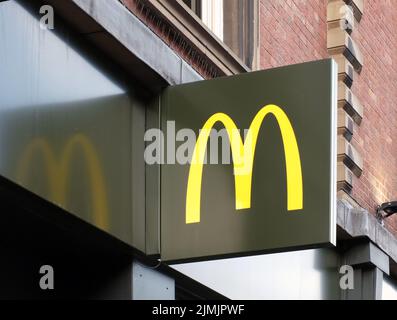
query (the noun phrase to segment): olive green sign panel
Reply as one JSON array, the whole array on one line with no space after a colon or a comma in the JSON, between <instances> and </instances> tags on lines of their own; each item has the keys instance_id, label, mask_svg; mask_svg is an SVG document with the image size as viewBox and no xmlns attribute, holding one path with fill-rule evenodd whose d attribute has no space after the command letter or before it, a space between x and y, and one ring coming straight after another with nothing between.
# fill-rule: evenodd
<instances>
[{"instance_id":1,"label":"olive green sign panel","mask_svg":"<svg viewBox=\"0 0 397 320\"><path fill-rule=\"evenodd\" d=\"M337 68L333 59L314 62L172 87L167 89L162 96L162 130L166 133L167 121L175 121L176 131L186 128L193 129L197 137L191 164L164 164L161 168L161 256L164 261L204 260L210 258L246 255L324 246L335 244L336 234L335 212L336 208L336 106ZM207 154L210 160L209 129L226 129L232 162L228 164L222 164L222 139L218 142L219 164L203 164ZM183 142L176 142L177 149ZM233 134L237 129L242 131L238 134Z\"/></svg>"}]
</instances>

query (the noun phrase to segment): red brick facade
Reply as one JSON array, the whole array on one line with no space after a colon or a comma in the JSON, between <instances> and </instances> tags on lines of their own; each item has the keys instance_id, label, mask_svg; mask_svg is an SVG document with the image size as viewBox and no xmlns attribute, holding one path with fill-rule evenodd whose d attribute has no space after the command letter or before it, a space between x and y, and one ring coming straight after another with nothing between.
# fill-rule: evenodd
<instances>
[{"instance_id":1,"label":"red brick facade","mask_svg":"<svg viewBox=\"0 0 397 320\"><path fill-rule=\"evenodd\" d=\"M397 91L397 9L393 0L377 0L375 1L365 1L365 12L360 23L356 23L352 37L358 45L364 57L364 64L361 74L355 76L352 90L364 107L364 116L361 126L356 126L352 142L361 155L364 161L363 173L360 178L354 176L352 197L358 204L374 214L378 204L392 200L397 199L397 125ZM327 50L327 1L309 0L304 1L298 0L281 1L277 0L260 0L260 64L263 69L324 58L329 57ZM397 235L397 218L390 218L387 223L389 229Z\"/></svg>"},{"instance_id":2,"label":"red brick facade","mask_svg":"<svg viewBox=\"0 0 397 320\"><path fill-rule=\"evenodd\" d=\"M309 0L304 1L298 0L259 0L260 42L260 66L264 69L292 64L327 58L328 57L327 46L327 1Z\"/></svg>"},{"instance_id":3,"label":"red brick facade","mask_svg":"<svg viewBox=\"0 0 397 320\"><path fill-rule=\"evenodd\" d=\"M364 57L364 65L361 75L355 78L353 90L364 106L364 118L362 124L357 130L352 142L361 153L364 161L364 168L362 177L354 180L353 196L361 206L373 213L377 205L383 202L397 199L397 127L393 124L397 122L397 14L396 3L392 0L377 0L375 1L365 1L365 13L356 28L353 36L359 45ZM397 218L389 219L388 227L397 235Z\"/></svg>"}]
</instances>

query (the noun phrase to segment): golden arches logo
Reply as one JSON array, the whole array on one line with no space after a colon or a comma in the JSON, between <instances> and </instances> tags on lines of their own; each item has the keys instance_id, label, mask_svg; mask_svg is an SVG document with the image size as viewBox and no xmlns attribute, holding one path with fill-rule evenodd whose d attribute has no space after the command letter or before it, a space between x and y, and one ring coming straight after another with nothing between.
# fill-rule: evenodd
<instances>
[{"instance_id":1,"label":"golden arches logo","mask_svg":"<svg viewBox=\"0 0 397 320\"><path fill-rule=\"evenodd\" d=\"M59 205L64 205L66 202L67 188L69 176L69 168L72 157L76 148L80 147L86 160L86 163L90 179L90 183L92 188L92 199L94 215L94 221L95 225L105 230L109 227L107 197L104 180L100 163L97 156L95 149L89 139L85 136L81 134L77 134L70 139L64 148L58 162L58 160L48 142L42 138L35 139L25 150L18 167L17 177L18 181L23 182L27 180L31 161L34 155L41 153L44 158L50 192L51 201Z\"/></svg>"},{"instance_id":2,"label":"golden arches logo","mask_svg":"<svg viewBox=\"0 0 397 320\"><path fill-rule=\"evenodd\" d=\"M204 125L197 140L189 172L186 202L186 224L200 223L201 190L203 167L208 141L211 130L217 122L222 123L226 129L230 142L234 166L236 210L249 209L251 206L251 195L253 166L256 147L260 128L267 115L272 114L277 120L280 130L284 146L287 182L287 207L288 211L300 210L303 209L303 184L301 163L299 150L293 127L288 117L282 109L275 105L267 105L260 110L253 120L248 131L244 143L235 122L227 115L223 113L218 113L210 117Z\"/></svg>"}]
</instances>

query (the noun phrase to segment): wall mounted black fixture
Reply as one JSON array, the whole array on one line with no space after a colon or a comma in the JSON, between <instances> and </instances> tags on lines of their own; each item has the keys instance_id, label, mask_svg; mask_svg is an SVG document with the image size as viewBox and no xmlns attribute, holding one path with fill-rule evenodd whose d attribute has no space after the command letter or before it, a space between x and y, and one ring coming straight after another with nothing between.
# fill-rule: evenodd
<instances>
[{"instance_id":1,"label":"wall mounted black fixture","mask_svg":"<svg viewBox=\"0 0 397 320\"><path fill-rule=\"evenodd\" d=\"M377 211L376 216L379 221L382 221L387 218L391 216L396 213L397 213L397 201L393 201L391 202L387 202L382 204L377 207Z\"/></svg>"}]
</instances>

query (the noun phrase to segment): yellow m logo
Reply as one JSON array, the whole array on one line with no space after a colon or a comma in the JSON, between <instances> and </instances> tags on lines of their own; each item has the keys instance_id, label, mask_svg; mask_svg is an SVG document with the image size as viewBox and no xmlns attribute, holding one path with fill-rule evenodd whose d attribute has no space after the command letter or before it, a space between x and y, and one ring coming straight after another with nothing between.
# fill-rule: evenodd
<instances>
[{"instance_id":1,"label":"yellow m logo","mask_svg":"<svg viewBox=\"0 0 397 320\"><path fill-rule=\"evenodd\" d=\"M67 143L58 161L48 142L42 138L35 139L26 149L22 157L18 167L17 178L19 182L26 182L29 172L30 164L35 154L40 154L43 156L50 190L50 200L59 205L64 206L66 203L67 187L69 176L69 167L75 149L80 148L86 160L87 169L89 174L92 190L92 199L94 215L94 222L96 226L105 230L109 228L108 215L107 196L105 188L105 182L102 174L102 170L97 155L93 146L89 139L81 134L79 134L72 137Z\"/></svg>"},{"instance_id":2,"label":"yellow m logo","mask_svg":"<svg viewBox=\"0 0 397 320\"><path fill-rule=\"evenodd\" d=\"M221 122L226 129L230 142L234 166L236 210L247 209L251 207L251 194L253 166L256 146L261 125L268 114L272 114L276 119L279 125L283 141L284 147L286 165L287 187L287 207L288 211L299 210L303 209L303 187L301 163L298 145L293 128L287 116L281 108L275 105L267 105L260 110L253 120L249 129L244 144L237 127L233 120L227 115L223 113L218 113L209 118L203 127L196 143L189 174L187 190L186 207L186 224L200 223L201 190L203 167L207 145L211 130L217 122Z\"/></svg>"}]
</instances>

